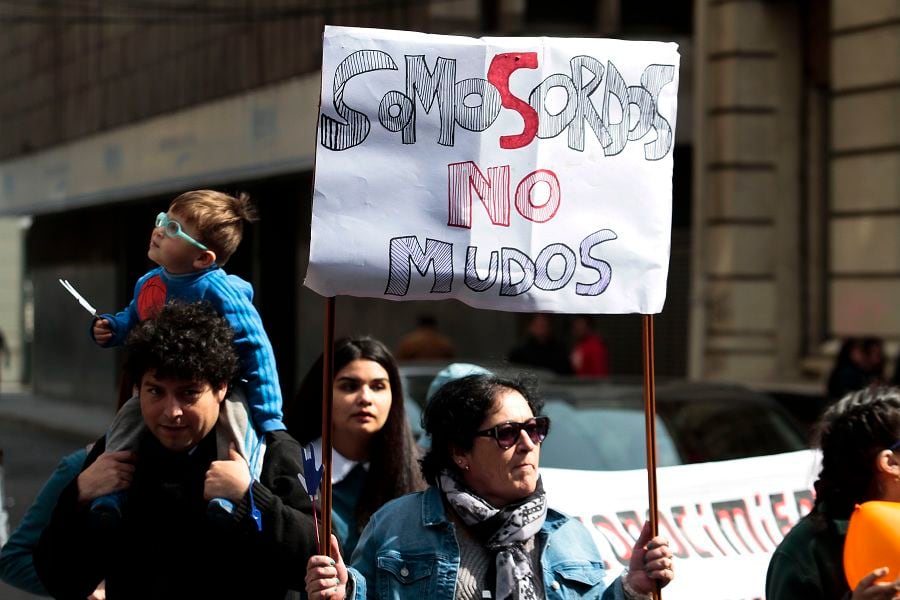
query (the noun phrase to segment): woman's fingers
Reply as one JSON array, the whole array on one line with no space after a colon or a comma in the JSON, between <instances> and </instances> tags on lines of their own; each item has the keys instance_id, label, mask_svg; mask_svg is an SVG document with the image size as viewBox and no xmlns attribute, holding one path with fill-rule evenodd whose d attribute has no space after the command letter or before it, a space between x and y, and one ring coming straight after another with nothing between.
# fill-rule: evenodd
<instances>
[{"instance_id":1,"label":"woman's fingers","mask_svg":"<svg viewBox=\"0 0 900 600\"><path fill-rule=\"evenodd\" d=\"M336 558L320 555L312 556L307 563L306 590L311 600L318 600L326 598L336 598L344 596L342 591L347 578L347 571L344 565L338 549L338 543L336 537L331 535L331 552Z\"/></svg>"},{"instance_id":2,"label":"woman's fingers","mask_svg":"<svg viewBox=\"0 0 900 600\"><path fill-rule=\"evenodd\" d=\"M337 570L333 567L328 566L324 567L308 568L306 577L306 581L309 582L316 580L324 579L337 580Z\"/></svg>"},{"instance_id":3,"label":"woman's fingers","mask_svg":"<svg viewBox=\"0 0 900 600\"><path fill-rule=\"evenodd\" d=\"M666 557L650 561L645 564L645 570L648 574L654 571L658 571L666 569L669 570L674 570L674 564L671 558Z\"/></svg>"}]
</instances>

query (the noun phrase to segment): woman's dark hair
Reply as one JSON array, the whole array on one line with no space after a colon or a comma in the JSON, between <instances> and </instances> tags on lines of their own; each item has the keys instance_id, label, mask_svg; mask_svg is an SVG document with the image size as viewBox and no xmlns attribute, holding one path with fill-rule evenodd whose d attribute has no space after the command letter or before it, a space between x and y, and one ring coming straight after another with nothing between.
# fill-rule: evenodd
<instances>
[{"instance_id":1,"label":"woman's dark hair","mask_svg":"<svg viewBox=\"0 0 900 600\"><path fill-rule=\"evenodd\" d=\"M385 425L373 437L369 452L369 469L357 508L357 527L361 531L375 511L388 501L424 487L417 463L418 452L405 413L402 383L397 364L390 352L379 340L369 337L339 339L334 346L334 375L355 360L368 360L379 364L387 371L391 392L391 405ZM323 357L321 355L305 376L294 402L285 407L285 424L289 433L304 446L322 436Z\"/></svg>"},{"instance_id":2,"label":"woman's dark hair","mask_svg":"<svg viewBox=\"0 0 900 600\"><path fill-rule=\"evenodd\" d=\"M818 434L818 444L822 451L822 466L816 484L816 508L830 518L847 519L852 512L855 505L874 498L878 493L876 455L900 441L900 389L888 387L869 388L848 394L827 410L820 420Z\"/></svg>"},{"instance_id":3,"label":"woman's dark hair","mask_svg":"<svg viewBox=\"0 0 900 600\"><path fill-rule=\"evenodd\" d=\"M537 397L531 386L521 381L507 379L491 375L470 375L444 384L430 400L423 413L422 419L424 429L431 437L431 446L421 462L423 475L428 483L434 485L443 470L459 470L452 457L453 450L468 451L473 447L475 435L487 416L498 409L495 401L499 392L506 390L517 391L524 397L535 416L539 415L544 402Z\"/></svg>"},{"instance_id":4,"label":"woman's dark hair","mask_svg":"<svg viewBox=\"0 0 900 600\"><path fill-rule=\"evenodd\" d=\"M127 337L125 371L135 385L139 385L144 374L152 370L157 378L186 380L207 383L214 389L231 382L238 372L238 356L233 344L234 332L227 320L220 316L208 302L188 303L173 301L164 306L155 318L145 320L136 326Z\"/></svg>"}]
</instances>

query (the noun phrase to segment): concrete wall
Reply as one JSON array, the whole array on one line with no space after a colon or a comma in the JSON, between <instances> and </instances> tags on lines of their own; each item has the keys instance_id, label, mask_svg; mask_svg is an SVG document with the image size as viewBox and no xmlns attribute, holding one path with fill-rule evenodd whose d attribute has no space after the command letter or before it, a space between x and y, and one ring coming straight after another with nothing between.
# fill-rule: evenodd
<instances>
[{"instance_id":1,"label":"concrete wall","mask_svg":"<svg viewBox=\"0 0 900 600\"><path fill-rule=\"evenodd\" d=\"M8 389L10 384L18 384L22 379L24 367L24 341L22 304L23 300L23 288L22 267L24 263L23 248L23 229L28 221L12 218L2 218L0 222L0 255L3 259L0 263L0 279L3 283L0 287L0 330L3 334L9 351L7 357L0 353L0 387Z\"/></svg>"}]
</instances>

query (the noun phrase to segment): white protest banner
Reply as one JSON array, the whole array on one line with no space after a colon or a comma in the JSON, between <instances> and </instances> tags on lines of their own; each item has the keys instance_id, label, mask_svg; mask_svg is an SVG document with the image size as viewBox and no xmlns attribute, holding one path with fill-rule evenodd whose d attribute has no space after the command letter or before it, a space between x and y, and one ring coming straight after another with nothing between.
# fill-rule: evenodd
<instances>
[{"instance_id":1,"label":"white protest banner","mask_svg":"<svg viewBox=\"0 0 900 600\"><path fill-rule=\"evenodd\" d=\"M676 579L664 590L665 600L762 600L765 596L765 580L768 563L776 546L797 521L811 510L814 498L812 484L817 475L820 456L815 450L737 460L658 468L657 472L659 495L659 533L669 539L675 558ZM645 470L610 472L540 469L551 507L578 518L591 532L604 559L610 578L617 576L627 564L634 543L647 516L646 475Z\"/></svg>"},{"instance_id":2,"label":"white protest banner","mask_svg":"<svg viewBox=\"0 0 900 600\"><path fill-rule=\"evenodd\" d=\"M318 130L310 263L305 285L325 296L347 295L401 300L456 299L475 307L508 311L584 313L659 313L664 305L670 244L672 166L679 59L676 43L564 38L473 38L360 28L326 27L324 37L322 100Z\"/></svg>"}]
</instances>

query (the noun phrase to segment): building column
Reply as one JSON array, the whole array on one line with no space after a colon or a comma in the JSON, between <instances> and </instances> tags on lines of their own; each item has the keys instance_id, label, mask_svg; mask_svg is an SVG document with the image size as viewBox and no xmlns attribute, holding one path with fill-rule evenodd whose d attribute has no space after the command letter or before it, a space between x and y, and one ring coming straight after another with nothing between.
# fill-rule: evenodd
<instances>
[{"instance_id":1,"label":"building column","mask_svg":"<svg viewBox=\"0 0 900 600\"><path fill-rule=\"evenodd\" d=\"M802 85L802 60L797 7L789 3L774 3L761 0L695 0L698 73L695 82L695 173L690 358L689 372L692 377L751 381L793 378L798 369L802 328L800 321L800 185L799 174L800 134L799 109Z\"/></svg>"},{"instance_id":2,"label":"building column","mask_svg":"<svg viewBox=\"0 0 900 600\"><path fill-rule=\"evenodd\" d=\"M900 3L895 0L831 0L831 80L830 201L827 219L830 250L826 280L828 299L828 328L831 336L876 335L900 342Z\"/></svg>"}]
</instances>

